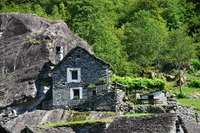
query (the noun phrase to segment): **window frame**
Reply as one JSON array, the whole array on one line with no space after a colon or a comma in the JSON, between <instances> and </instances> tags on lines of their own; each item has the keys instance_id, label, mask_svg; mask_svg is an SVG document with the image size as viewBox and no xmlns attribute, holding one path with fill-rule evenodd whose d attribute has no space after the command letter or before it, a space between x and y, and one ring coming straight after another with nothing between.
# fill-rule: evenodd
<instances>
[{"instance_id":1,"label":"window frame","mask_svg":"<svg viewBox=\"0 0 200 133\"><path fill-rule=\"evenodd\" d=\"M83 89L82 87L76 87L74 88L70 88L70 100L78 100L82 99L83 91L82 93ZM79 90L79 98L77 99L74 98L74 90Z\"/></svg>"},{"instance_id":2,"label":"window frame","mask_svg":"<svg viewBox=\"0 0 200 133\"><path fill-rule=\"evenodd\" d=\"M75 83L80 82L81 82L81 68L67 68L67 83L73 82L77 82ZM77 71L77 79L72 79L72 71Z\"/></svg>"}]
</instances>

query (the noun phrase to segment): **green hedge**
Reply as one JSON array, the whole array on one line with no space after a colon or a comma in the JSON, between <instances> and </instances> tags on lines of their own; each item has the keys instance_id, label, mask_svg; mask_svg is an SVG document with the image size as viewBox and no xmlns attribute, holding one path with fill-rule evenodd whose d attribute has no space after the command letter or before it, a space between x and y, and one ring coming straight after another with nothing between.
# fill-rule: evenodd
<instances>
[{"instance_id":1,"label":"green hedge","mask_svg":"<svg viewBox=\"0 0 200 133\"><path fill-rule=\"evenodd\" d=\"M165 81L164 81L160 79L155 78L151 79L145 78L135 78L125 77L121 77L114 75L112 77L112 82L117 82L125 85L129 88L129 92L131 92L135 90L145 89L147 90L154 89L158 89L162 90L165 89L165 85L166 85Z\"/></svg>"}]
</instances>

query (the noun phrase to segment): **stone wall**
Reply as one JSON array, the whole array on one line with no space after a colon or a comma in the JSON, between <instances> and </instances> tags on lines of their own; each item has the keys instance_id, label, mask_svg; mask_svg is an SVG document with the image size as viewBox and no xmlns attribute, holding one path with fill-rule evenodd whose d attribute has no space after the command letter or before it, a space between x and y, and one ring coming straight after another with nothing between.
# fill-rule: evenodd
<instances>
[{"instance_id":1,"label":"stone wall","mask_svg":"<svg viewBox=\"0 0 200 133\"><path fill-rule=\"evenodd\" d=\"M64 58L63 62L62 62L54 69L52 78L53 80L53 105L56 106L60 106L60 105L64 106L77 105L84 102L85 101L91 96L92 96L92 92L88 87L89 84L95 84L100 82L99 79L101 78L105 78L107 82L108 80L108 65L103 62L87 52L87 51L79 47L72 50L68 56ZM80 68L81 77L81 81L79 82L72 82L68 83L69 76L67 73L67 68ZM70 100L70 88L74 88L76 87L82 87L82 99ZM98 92L98 91L99 90L95 91Z\"/></svg>"},{"instance_id":2,"label":"stone wall","mask_svg":"<svg viewBox=\"0 0 200 133\"><path fill-rule=\"evenodd\" d=\"M114 90L116 91L107 92L107 93L95 96L94 96L89 99L83 104L79 106L76 106L78 107L74 109L83 110L88 110L105 111L112 111L117 112L115 111L120 111L120 110L122 107L123 106L122 101L124 97L125 93L123 91L119 90Z\"/></svg>"},{"instance_id":3,"label":"stone wall","mask_svg":"<svg viewBox=\"0 0 200 133\"><path fill-rule=\"evenodd\" d=\"M114 122L102 133L176 133L176 129L175 125L176 119L176 115L174 114L158 114L160 115L155 115L139 116L121 117L118 118L114 120Z\"/></svg>"}]
</instances>

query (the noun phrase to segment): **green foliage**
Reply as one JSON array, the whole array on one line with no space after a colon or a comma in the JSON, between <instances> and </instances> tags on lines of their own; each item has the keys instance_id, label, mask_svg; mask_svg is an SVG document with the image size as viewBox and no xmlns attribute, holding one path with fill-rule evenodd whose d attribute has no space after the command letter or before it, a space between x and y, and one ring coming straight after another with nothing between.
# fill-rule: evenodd
<instances>
[{"instance_id":1,"label":"green foliage","mask_svg":"<svg viewBox=\"0 0 200 133\"><path fill-rule=\"evenodd\" d=\"M162 69L166 69L167 66L169 70L169 65L171 68L172 69L176 69L180 71L181 70L187 69L190 65L191 64L191 60L195 57L195 46L193 42L193 39L187 35L186 28L187 27L181 27L183 28L176 29L172 29L167 38L167 42L163 49L161 53L162 56L159 56L159 65Z\"/></svg>"},{"instance_id":2,"label":"green foliage","mask_svg":"<svg viewBox=\"0 0 200 133\"><path fill-rule=\"evenodd\" d=\"M90 84L89 83L88 88L93 88L97 86L94 84Z\"/></svg>"},{"instance_id":3,"label":"green foliage","mask_svg":"<svg viewBox=\"0 0 200 133\"><path fill-rule=\"evenodd\" d=\"M169 71L173 69L183 69L187 68L196 53L200 57L199 53L200 31L199 29L200 25L200 2L196 0L125 0L127 1L121 0L41 0L43 1L35 0L0 0L0 12L8 12L31 13L36 14L42 17L54 20L61 20L65 21L70 29L77 35L81 37L88 42L97 56L110 63L115 70L115 73L120 76L143 77L151 71L158 72ZM193 64L196 68L198 65L198 61Z\"/></svg>"},{"instance_id":4,"label":"green foliage","mask_svg":"<svg viewBox=\"0 0 200 133\"><path fill-rule=\"evenodd\" d=\"M187 97L191 94L195 93L196 92L200 92L200 88L193 88L187 87L183 87L183 92ZM179 92L179 90L177 89L172 89L174 90L169 90L170 94L178 94Z\"/></svg>"},{"instance_id":5,"label":"green foliage","mask_svg":"<svg viewBox=\"0 0 200 133\"><path fill-rule=\"evenodd\" d=\"M122 38L122 43L126 45L126 50L129 56L129 60L131 60L135 62L140 66L144 67L146 69L150 68L156 61L156 60L160 53L160 51L164 43L167 33L167 29L164 24L161 23L155 19L153 17L148 11L138 11L140 12L133 14L135 15L131 18L131 22L125 24L125 28L124 35Z\"/></svg>"},{"instance_id":6,"label":"green foliage","mask_svg":"<svg viewBox=\"0 0 200 133\"><path fill-rule=\"evenodd\" d=\"M176 99L179 103L183 105L195 107L196 108L196 112L200 114L200 100L198 99Z\"/></svg>"},{"instance_id":7,"label":"green foliage","mask_svg":"<svg viewBox=\"0 0 200 133\"><path fill-rule=\"evenodd\" d=\"M135 78L125 77L121 77L114 75L113 74L112 80L111 78L112 82L117 82L125 85L129 88L128 90L130 93L134 91L134 90L138 90L145 89L145 90L158 89L162 90L166 88L165 87L166 83L163 80L154 78L155 79L139 78Z\"/></svg>"},{"instance_id":8,"label":"green foliage","mask_svg":"<svg viewBox=\"0 0 200 133\"><path fill-rule=\"evenodd\" d=\"M190 82L190 87L199 88L200 88L200 80L194 80Z\"/></svg>"},{"instance_id":9,"label":"green foliage","mask_svg":"<svg viewBox=\"0 0 200 133\"><path fill-rule=\"evenodd\" d=\"M102 83L106 83L106 78L101 78L98 80Z\"/></svg>"},{"instance_id":10,"label":"green foliage","mask_svg":"<svg viewBox=\"0 0 200 133\"><path fill-rule=\"evenodd\" d=\"M199 70L200 70L200 61L197 59L193 59L192 62L192 66L193 64L194 69Z\"/></svg>"},{"instance_id":11,"label":"green foliage","mask_svg":"<svg viewBox=\"0 0 200 133\"><path fill-rule=\"evenodd\" d=\"M182 93L178 93L180 94L177 94L177 98L180 99L182 99L187 98L186 94Z\"/></svg>"}]
</instances>

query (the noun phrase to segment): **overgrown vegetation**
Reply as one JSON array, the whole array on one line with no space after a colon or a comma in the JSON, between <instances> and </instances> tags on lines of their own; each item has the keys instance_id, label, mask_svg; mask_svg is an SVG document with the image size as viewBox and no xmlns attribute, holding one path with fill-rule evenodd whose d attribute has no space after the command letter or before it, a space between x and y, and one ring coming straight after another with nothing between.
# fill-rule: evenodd
<instances>
[{"instance_id":1,"label":"overgrown vegetation","mask_svg":"<svg viewBox=\"0 0 200 133\"><path fill-rule=\"evenodd\" d=\"M166 85L165 81L164 81L160 79L155 78L151 79L145 78L137 78L125 77L121 77L114 75L112 77L112 82L116 82L126 85L128 88L128 92L131 93L136 90L143 90L141 89L150 90L154 90L158 89L161 90L165 89L165 85Z\"/></svg>"}]
</instances>

